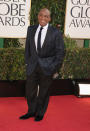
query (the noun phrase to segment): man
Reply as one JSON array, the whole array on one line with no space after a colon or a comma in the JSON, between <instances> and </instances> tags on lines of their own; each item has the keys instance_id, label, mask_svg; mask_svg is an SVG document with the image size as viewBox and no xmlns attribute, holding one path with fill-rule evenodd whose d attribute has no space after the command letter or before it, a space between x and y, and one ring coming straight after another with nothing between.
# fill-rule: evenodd
<instances>
[{"instance_id":1,"label":"man","mask_svg":"<svg viewBox=\"0 0 90 131\"><path fill-rule=\"evenodd\" d=\"M49 99L49 89L52 82L52 78L53 78L57 77L58 73L59 70L62 64L63 59L64 55L64 43L61 34L59 30L49 25L49 23L51 19L50 15L50 11L48 9L44 8L43 10L42 8L38 14L38 19L39 25L36 25L28 27L26 43L25 52L25 58L27 73L26 92L27 101L28 107L28 112L24 115L19 118L22 119L27 119L31 117L35 117L35 121L39 121L43 119L45 113L48 105ZM39 89L38 87L39 85Z\"/></svg>"}]
</instances>

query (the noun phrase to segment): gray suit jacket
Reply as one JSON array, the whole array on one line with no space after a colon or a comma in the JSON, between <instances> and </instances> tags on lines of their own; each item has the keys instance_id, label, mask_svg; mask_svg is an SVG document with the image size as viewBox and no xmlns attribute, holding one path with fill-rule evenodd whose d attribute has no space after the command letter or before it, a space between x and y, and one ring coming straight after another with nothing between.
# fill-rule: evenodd
<instances>
[{"instance_id":1,"label":"gray suit jacket","mask_svg":"<svg viewBox=\"0 0 90 131\"><path fill-rule=\"evenodd\" d=\"M30 75L34 70L37 65L38 62L39 64L42 69L44 73L44 74L48 75L52 75L57 72L60 68L62 64L64 56L64 44L61 34L61 32L57 29L49 25L45 39L45 41L44 42L40 53L39 56L38 56L35 45L34 36L35 38L35 33L37 29L38 25L34 25L36 26L29 26L28 28L26 41L25 52L25 63L27 64L26 69L27 75Z\"/></svg>"}]
</instances>

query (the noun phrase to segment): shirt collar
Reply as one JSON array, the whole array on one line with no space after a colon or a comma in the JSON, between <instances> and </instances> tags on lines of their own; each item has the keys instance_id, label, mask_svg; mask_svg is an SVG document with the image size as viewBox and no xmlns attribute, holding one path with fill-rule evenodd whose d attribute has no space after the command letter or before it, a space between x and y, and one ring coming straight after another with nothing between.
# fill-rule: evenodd
<instances>
[{"instance_id":1,"label":"shirt collar","mask_svg":"<svg viewBox=\"0 0 90 131\"><path fill-rule=\"evenodd\" d=\"M47 29L49 24L48 24L44 26L43 25L43 29ZM41 27L40 23L39 25L39 29Z\"/></svg>"}]
</instances>

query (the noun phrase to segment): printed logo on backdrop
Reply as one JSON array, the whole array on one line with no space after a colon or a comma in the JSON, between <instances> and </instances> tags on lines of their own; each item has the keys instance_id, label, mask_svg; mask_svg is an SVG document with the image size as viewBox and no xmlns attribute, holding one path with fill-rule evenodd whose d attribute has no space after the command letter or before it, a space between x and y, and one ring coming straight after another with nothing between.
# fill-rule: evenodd
<instances>
[{"instance_id":1,"label":"printed logo on backdrop","mask_svg":"<svg viewBox=\"0 0 90 131\"><path fill-rule=\"evenodd\" d=\"M24 38L26 37L27 29L27 28L29 25L30 24L29 21L30 8L31 0L0 0L0 37L3 38L1 37L8 38Z\"/></svg>"},{"instance_id":2,"label":"printed logo on backdrop","mask_svg":"<svg viewBox=\"0 0 90 131\"><path fill-rule=\"evenodd\" d=\"M64 32L65 36L70 36L72 38L79 38L84 39L82 38L90 39L90 0L67 0L66 10L65 23L65 27Z\"/></svg>"}]
</instances>

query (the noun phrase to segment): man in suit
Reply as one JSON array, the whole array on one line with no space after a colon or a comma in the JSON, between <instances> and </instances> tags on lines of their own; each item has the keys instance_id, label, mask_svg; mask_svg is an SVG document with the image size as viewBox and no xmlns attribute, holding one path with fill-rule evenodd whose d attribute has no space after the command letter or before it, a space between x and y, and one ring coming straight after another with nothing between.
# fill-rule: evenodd
<instances>
[{"instance_id":1,"label":"man in suit","mask_svg":"<svg viewBox=\"0 0 90 131\"><path fill-rule=\"evenodd\" d=\"M35 121L39 121L43 119L45 113L48 105L49 99L49 90L52 82L52 78L53 78L57 77L58 73L59 70L62 64L64 56L64 43L61 34L59 30L49 25L49 23L51 19L50 15L50 11L46 8L42 8L38 14L38 19L39 25L29 26L28 28L26 41L25 54L25 59L27 76L26 89L26 95L28 107L28 112L24 115L19 118L22 119L27 119L31 117L35 117ZM39 85L39 89L38 87Z\"/></svg>"}]
</instances>

